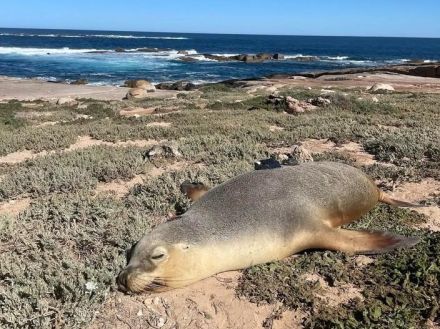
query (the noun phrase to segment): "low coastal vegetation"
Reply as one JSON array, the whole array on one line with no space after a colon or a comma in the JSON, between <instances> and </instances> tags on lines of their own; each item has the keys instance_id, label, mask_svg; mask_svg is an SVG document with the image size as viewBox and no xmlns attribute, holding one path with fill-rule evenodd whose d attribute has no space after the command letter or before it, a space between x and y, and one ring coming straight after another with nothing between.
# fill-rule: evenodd
<instances>
[{"instance_id":1,"label":"low coastal vegetation","mask_svg":"<svg viewBox=\"0 0 440 329\"><path fill-rule=\"evenodd\" d=\"M0 104L0 159L8 154L28 151L39 156L12 163L0 163L0 205L30 197L31 205L17 216L0 212L0 328L83 328L92 321L103 303L115 290L115 277L126 261L126 252L145 232L172 215L184 212L191 203L180 193L179 186L185 180L198 181L212 187L238 174L253 170L253 161L279 155L280 150L309 139L330 141L337 146L352 142L358 143L379 162L360 166L385 189L407 182L417 182L425 178L440 179L440 96L435 94L411 93L381 94L377 103L372 95L360 90L337 90L325 96L331 102L312 111L296 115L286 114L286 104L267 102L271 92L264 89L254 91L227 84L215 84L169 99L147 99L139 101L107 102L84 99L72 106L38 102L10 102ZM418 235L422 240L415 248L367 258L369 262L361 263L362 258L324 251L308 251L288 260L254 267L243 271L236 293L252 302L279 305L279 318L288 308L304 313L303 324L305 328L416 328L440 321L439 295L440 291L440 234L418 227L428 219L412 211L379 206L352 227ZM176 142L181 155L154 161L146 156L150 146L107 144L65 151L83 136L110 143L140 140L154 140L159 143ZM121 198L111 193L96 193L97 184L125 182L139 176L144 177ZM330 304L324 295L328 287L336 289L350 287L357 292L355 298ZM321 91L284 87L278 95L304 101L321 95ZM316 161L329 160L356 164L350 155L329 151L313 155ZM162 114L127 116L119 115L134 108L151 108ZM439 202L434 195L430 202ZM270 318L264 324L270 328Z\"/></svg>"}]
</instances>

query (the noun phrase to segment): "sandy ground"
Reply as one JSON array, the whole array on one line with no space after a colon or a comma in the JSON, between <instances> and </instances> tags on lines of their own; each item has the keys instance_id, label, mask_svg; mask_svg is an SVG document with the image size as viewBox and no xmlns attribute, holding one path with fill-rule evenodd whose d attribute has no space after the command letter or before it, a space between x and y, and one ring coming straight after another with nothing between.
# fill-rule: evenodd
<instances>
[{"instance_id":1,"label":"sandy ground","mask_svg":"<svg viewBox=\"0 0 440 329\"><path fill-rule=\"evenodd\" d=\"M23 100L32 100L41 99L50 100L64 97L81 98L89 98L99 100L122 100L128 92L129 88L110 86L73 85L61 83L52 83L34 79L22 79L6 77L0 77L0 100L8 100L12 99ZM154 93L149 93L147 97L170 97L175 95L176 91L158 90Z\"/></svg>"},{"instance_id":2,"label":"sandy ground","mask_svg":"<svg viewBox=\"0 0 440 329\"><path fill-rule=\"evenodd\" d=\"M295 86L309 88L319 88L325 90L336 88L343 88L354 89L359 88L364 89L371 86L375 83L384 83L391 84L398 91L419 91L436 93L440 93L440 79L420 77L396 74L378 73L366 73L362 74L328 75L314 79L297 76L292 76L288 78L277 79L275 78L246 81L247 88L252 92L262 88L268 91L275 91L284 86ZM58 83L51 83L33 79L22 79L6 77L0 77L0 100L7 100L11 99L24 100L31 100L42 99L51 100L63 97L82 98L91 98L99 100L119 100L123 99L129 89L121 87L106 86L73 85ZM156 90L156 92L148 94L148 97L155 98L175 97L176 91L160 90Z\"/></svg>"}]
</instances>

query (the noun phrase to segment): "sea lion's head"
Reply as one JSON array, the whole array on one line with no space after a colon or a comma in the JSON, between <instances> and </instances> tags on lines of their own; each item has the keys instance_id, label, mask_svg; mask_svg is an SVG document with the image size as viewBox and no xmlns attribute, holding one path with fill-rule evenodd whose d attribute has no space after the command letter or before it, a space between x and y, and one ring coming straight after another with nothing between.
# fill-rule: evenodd
<instances>
[{"instance_id":1,"label":"sea lion's head","mask_svg":"<svg viewBox=\"0 0 440 329\"><path fill-rule=\"evenodd\" d=\"M129 262L126 268L122 270L118 276L117 281L120 291L136 293L147 292L160 292L185 286L197 280L197 273L193 272L197 261L197 256L190 244L182 241L172 242L173 239L163 239L163 234L154 231L147 234L137 243L133 247L128 257Z\"/></svg>"}]
</instances>

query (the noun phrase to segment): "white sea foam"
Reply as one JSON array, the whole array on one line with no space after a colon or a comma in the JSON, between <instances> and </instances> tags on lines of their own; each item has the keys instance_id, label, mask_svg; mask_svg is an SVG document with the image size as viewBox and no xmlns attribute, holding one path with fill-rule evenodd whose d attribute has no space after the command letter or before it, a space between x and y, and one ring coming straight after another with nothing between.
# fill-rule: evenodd
<instances>
[{"instance_id":1,"label":"white sea foam","mask_svg":"<svg viewBox=\"0 0 440 329\"><path fill-rule=\"evenodd\" d=\"M67 47L61 48L33 48L11 47L0 47L0 54L11 54L24 55L33 56L37 55L66 54L73 54L86 53L94 51L101 51L97 49L71 49Z\"/></svg>"},{"instance_id":2,"label":"white sea foam","mask_svg":"<svg viewBox=\"0 0 440 329\"><path fill-rule=\"evenodd\" d=\"M175 40L186 40L190 38L184 37L162 36L150 36L128 35L102 34L83 34L79 35L71 34L38 34L16 33L0 33L0 36L28 37L39 37L62 38L106 38L119 39L117 38L124 39L142 39Z\"/></svg>"}]
</instances>

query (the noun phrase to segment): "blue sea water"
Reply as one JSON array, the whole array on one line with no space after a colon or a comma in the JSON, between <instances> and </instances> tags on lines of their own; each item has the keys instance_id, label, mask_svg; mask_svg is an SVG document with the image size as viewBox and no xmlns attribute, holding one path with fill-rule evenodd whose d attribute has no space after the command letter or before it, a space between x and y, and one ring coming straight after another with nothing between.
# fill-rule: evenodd
<instances>
[{"instance_id":1,"label":"blue sea water","mask_svg":"<svg viewBox=\"0 0 440 329\"><path fill-rule=\"evenodd\" d=\"M125 79L141 78L156 82L183 80L190 80L197 83L240 78L258 77L278 73L289 73L402 63L411 60L440 61L440 39L407 38L344 37L288 36L238 35L127 32L70 30L12 29L0 29L0 75L39 78L47 80L74 80L83 78L94 84L121 84ZM263 63L223 62L208 60L202 54L253 54L262 53L280 53L286 55L286 59L281 61L268 61ZM178 51L187 50L198 61L189 63L180 61ZM136 52L140 48L155 48L168 49L155 53ZM307 56L316 56L313 61L300 61ZM128 52L114 52L116 48L125 48Z\"/></svg>"}]
</instances>

